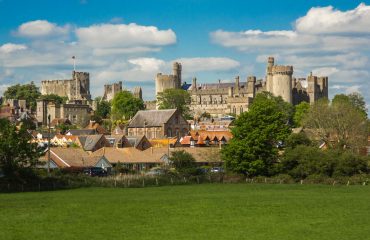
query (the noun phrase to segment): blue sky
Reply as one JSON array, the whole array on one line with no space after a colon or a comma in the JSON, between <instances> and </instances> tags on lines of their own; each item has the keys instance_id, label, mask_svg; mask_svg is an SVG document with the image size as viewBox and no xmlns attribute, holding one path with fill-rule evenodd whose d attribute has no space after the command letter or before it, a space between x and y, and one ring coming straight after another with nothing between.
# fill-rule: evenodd
<instances>
[{"instance_id":1,"label":"blue sky","mask_svg":"<svg viewBox=\"0 0 370 240\"><path fill-rule=\"evenodd\" d=\"M178 60L183 63L184 80L188 81L195 76L199 82L231 81L239 74L243 80L249 75L255 75L259 78L264 78L265 58L270 55L275 56L277 63L293 65L296 77L306 77L311 71L318 75L329 75L330 95L360 91L370 105L369 39L370 33L370 1L306 1L300 0L272 1L176 0L138 1L88 0L40 1L0 0L0 94L11 84L34 81L38 84L45 79L60 79L69 78L72 68L71 55L77 55L77 70L89 71L91 75L91 90L94 96L103 95L103 84L121 81L130 89L135 86L143 86L144 98L149 99L154 98L154 77L157 72L169 72L173 61Z\"/></svg>"}]
</instances>

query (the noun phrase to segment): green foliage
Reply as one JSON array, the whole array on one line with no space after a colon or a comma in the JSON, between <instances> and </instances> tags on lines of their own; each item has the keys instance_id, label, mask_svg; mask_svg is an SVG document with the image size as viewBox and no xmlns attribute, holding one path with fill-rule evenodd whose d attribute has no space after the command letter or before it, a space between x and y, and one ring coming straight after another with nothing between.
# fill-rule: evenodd
<instances>
[{"instance_id":1,"label":"green foliage","mask_svg":"<svg viewBox=\"0 0 370 240\"><path fill-rule=\"evenodd\" d=\"M62 124L57 125L56 128L60 133L61 134L65 134L68 130L72 129L76 129L76 126L71 125L62 123Z\"/></svg>"},{"instance_id":2,"label":"green foliage","mask_svg":"<svg viewBox=\"0 0 370 240\"><path fill-rule=\"evenodd\" d=\"M31 130L36 130L36 125L33 121L32 119L28 118L26 119L22 119L20 124L26 129Z\"/></svg>"},{"instance_id":3,"label":"green foliage","mask_svg":"<svg viewBox=\"0 0 370 240\"><path fill-rule=\"evenodd\" d=\"M122 91L118 93L117 93L112 101L112 111L111 113L113 120L118 120L122 119L127 120L133 117L137 112L137 111L145 109L144 108L144 104L142 100L138 98L134 97L132 93L128 91Z\"/></svg>"},{"instance_id":4,"label":"green foliage","mask_svg":"<svg viewBox=\"0 0 370 240\"><path fill-rule=\"evenodd\" d=\"M51 94L47 95L42 95L38 98L45 100L51 101L57 104L63 104L67 102L68 98L69 97L62 97L55 94Z\"/></svg>"},{"instance_id":5,"label":"green foliage","mask_svg":"<svg viewBox=\"0 0 370 240\"><path fill-rule=\"evenodd\" d=\"M357 152L367 144L367 136L368 138L367 129L367 119L363 112L358 107L354 106L346 95L336 95L331 105L328 100L319 100L313 104L303 120L303 125L307 128L312 129L315 138L325 141L325 142L329 148L342 149Z\"/></svg>"},{"instance_id":6,"label":"green foliage","mask_svg":"<svg viewBox=\"0 0 370 240\"><path fill-rule=\"evenodd\" d=\"M36 101L40 96L41 95L38 88L37 88L33 82L29 83L31 84L26 84L22 85L18 84L8 87L4 94L3 94L6 99L13 99L26 100L27 108L29 108L33 111L37 110L36 109L36 105L37 105Z\"/></svg>"},{"instance_id":7,"label":"green foliage","mask_svg":"<svg viewBox=\"0 0 370 240\"><path fill-rule=\"evenodd\" d=\"M157 99L159 105L159 109L178 109L182 115L186 118L191 118L190 115L190 110L188 106L190 104L191 100L190 93L184 90L180 89L167 89L160 93L158 94Z\"/></svg>"},{"instance_id":8,"label":"green foliage","mask_svg":"<svg viewBox=\"0 0 370 240\"><path fill-rule=\"evenodd\" d=\"M101 98L96 98L95 100L97 103L97 108L95 112L95 115L103 119L109 118L109 117L111 113L111 109L112 107L110 102L99 99Z\"/></svg>"},{"instance_id":9,"label":"green foliage","mask_svg":"<svg viewBox=\"0 0 370 240\"><path fill-rule=\"evenodd\" d=\"M38 158L40 155L39 149L37 148L37 144L29 143L31 137L26 128L23 126L17 131L16 126L5 119L0 119L0 134L1 138L0 145L0 168L4 171L5 175L11 178L19 178L21 173L27 171L21 169L28 169L34 167L38 162Z\"/></svg>"},{"instance_id":10,"label":"green foliage","mask_svg":"<svg viewBox=\"0 0 370 240\"><path fill-rule=\"evenodd\" d=\"M299 145L303 145L307 146L311 145L311 141L307 136L305 133L301 132L299 133L293 133L290 135L289 136L286 141L286 147L290 148L294 148Z\"/></svg>"},{"instance_id":11,"label":"green foliage","mask_svg":"<svg viewBox=\"0 0 370 240\"><path fill-rule=\"evenodd\" d=\"M169 159L172 164L180 174L189 175L191 175L196 174L197 170L196 169L196 163L194 158L191 154L186 152L183 150L179 151L175 151L171 153L171 157Z\"/></svg>"},{"instance_id":12,"label":"green foliage","mask_svg":"<svg viewBox=\"0 0 370 240\"><path fill-rule=\"evenodd\" d=\"M351 176L357 174L369 172L368 163L369 159L365 157L349 152L346 152L335 150L322 151L316 147L299 145L294 148L286 149L286 150L280 164L284 173L287 173L297 179L302 179L312 175L316 175L329 177L338 176Z\"/></svg>"},{"instance_id":13,"label":"green foliage","mask_svg":"<svg viewBox=\"0 0 370 240\"><path fill-rule=\"evenodd\" d=\"M293 118L294 125L297 127L302 126L302 120L308 112L310 108L310 104L306 102L301 102L301 103L295 106L295 110Z\"/></svg>"},{"instance_id":14,"label":"green foliage","mask_svg":"<svg viewBox=\"0 0 370 240\"><path fill-rule=\"evenodd\" d=\"M367 110L365 101L363 97L363 96L358 93L352 93L347 95L341 94L336 95L333 99L332 102L333 105L349 104L358 110L363 116L367 118Z\"/></svg>"},{"instance_id":15,"label":"green foliage","mask_svg":"<svg viewBox=\"0 0 370 240\"><path fill-rule=\"evenodd\" d=\"M248 112L243 112L235 122L235 126L232 130L234 138L229 141L229 144L224 147L222 151L222 157L224 160L227 168L235 172L244 174L248 176L265 175L271 174L273 164L277 159L278 150L276 146L280 142L284 142L291 132L288 122L292 115L292 107L287 104L279 97L275 97L268 93L259 93L255 98Z\"/></svg>"}]
</instances>

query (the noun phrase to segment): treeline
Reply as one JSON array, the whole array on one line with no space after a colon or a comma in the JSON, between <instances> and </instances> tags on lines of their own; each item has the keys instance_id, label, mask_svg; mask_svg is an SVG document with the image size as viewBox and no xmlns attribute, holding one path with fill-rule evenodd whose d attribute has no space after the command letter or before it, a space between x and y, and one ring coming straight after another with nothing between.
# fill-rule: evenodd
<instances>
[{"instance_id":1,"label":"treeline","mask_svg":"<svg viewBox=\"0 0 370 240\"><path fill-rule=\"evenodd\" d=\"M234 137L222 151L222 155L226 168L231 171L242 174L248 177L263 176L274 176L280 174L287 174L296 179L304 179L311 176L338 177L369 173L369 158L366 154L367 141L369 134L369 122L363 97L357 93L348 95L336 95L331 102L326 99L322 99L311 105L307 103L302 103L294 107L281 99L265 92L257 95L248 111L240 115L235 122L235 126L232 130ZM296 133L292 133L292 129L295 129Z\"/></svg>"}]
</instances>

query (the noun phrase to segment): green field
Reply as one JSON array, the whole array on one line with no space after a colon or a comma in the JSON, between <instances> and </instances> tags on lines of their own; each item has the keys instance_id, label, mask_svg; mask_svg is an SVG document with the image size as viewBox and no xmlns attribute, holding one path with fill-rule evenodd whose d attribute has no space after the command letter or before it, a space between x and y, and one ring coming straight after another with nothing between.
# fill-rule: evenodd
<instances>
[{"instance_id":1,"label":"green field","mask_svg":"<svg viewBox=\"0 0 370 240\"><path fill-rule=\"evenodd\" d=\"M50 192L19 193L13 194L0 194L0 239L143 239L295 239L344 239L370 239L370 188L366 186L279 185L247 184L205 184L196 185L126 189L100 188L90 188Z\"/></svg>"}]
</instances>

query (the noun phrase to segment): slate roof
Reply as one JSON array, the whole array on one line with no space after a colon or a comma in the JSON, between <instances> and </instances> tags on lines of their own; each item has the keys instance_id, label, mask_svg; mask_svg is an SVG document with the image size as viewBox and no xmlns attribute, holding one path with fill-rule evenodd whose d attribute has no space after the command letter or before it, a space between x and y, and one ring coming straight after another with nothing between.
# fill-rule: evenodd
<instances>
[{"instance_id":1,"label":"slate roof","mask_svg":"<svg viewBox=\"0 0 370 240\"><path fill-rule=\"evenodd\" d=\"M136 128L136 127L140 128L147 127L159 127L163 125L165 123L169 121L169 120L177 110L175 109L168 109L164 110L144 110L138 111L134 117L130 122L128 126L130 128Z\"/></svg>"},{"instance_id":2,"label":"slate roof","mask_svg":"<svg viewBox=\"0 0 370 240\"><path fill-rule=\"evenodd\" d=\"M141 141L144 137L144 135L140 136L128 136L126 137L128 141L131 146L136 148Z\"/></svg>"},{"instance_id":3,"label":"slate roof","mask_svg":"<svg viewBox=\"0 0 370 240\"><path fill-rule=\"evenodd\" d=\"M103 136L103 134L99 134L97 135L93 135L81 136L80 135L79 140L85 151L93 151L96 145Z\"/></svg>"},{"instance_id":4,"label":"slate roof","mask_svg":"<svg viewBox=\"0 0 370 240\"><path fill-rule=\"evenodd\" d=\"M68 131L69 134L74 135L80 136L83 135L93 135L97 133L95 129L72 129Z\"/></svg>"}]
</instances>

